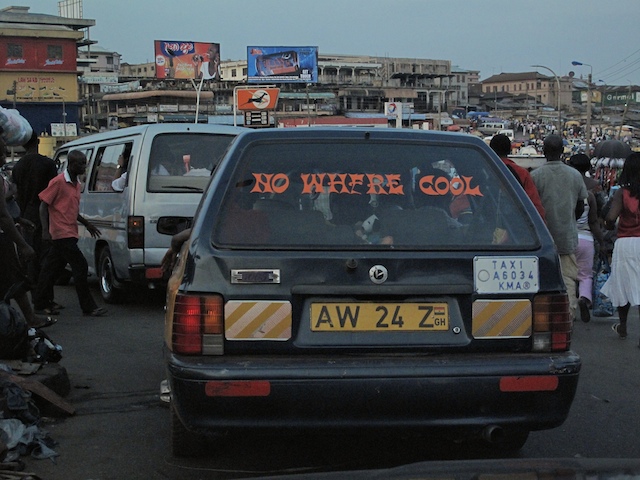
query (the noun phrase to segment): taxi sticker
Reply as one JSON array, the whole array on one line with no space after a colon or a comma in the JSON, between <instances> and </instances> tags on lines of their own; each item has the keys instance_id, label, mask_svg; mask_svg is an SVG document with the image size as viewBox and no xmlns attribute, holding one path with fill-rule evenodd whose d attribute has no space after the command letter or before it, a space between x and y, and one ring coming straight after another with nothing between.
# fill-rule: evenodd
<instances>
[{"instance_id":1,"label":"taxi sticker","mask_svg":"<svg viewBox=\"0 0 640 480\"><path fill-rule=\"evenodd\" d=\"M472 309L472 333L475 338L526 338L531 336L532 330L532 314L531 301L524 299L518 299L514 300L478 300L474 301Z\"/></svg>"},{"instance_id":2,"label":"taxi sticker","mask_svg":"<svg viewBox=\"0 0 640 480\"><path fill-rule=\"evenodd\" d=\"M486 257L474 257L474 287L476 292L482 294L491 294L536 293L539 289L539 263L537 257L522 257L488 256Z\"/></svg>"},{"instance_id":3,"label":"taxi sticker","mask_svg":"<svg viewBox=\"0 0 640 480\"><path fill-rule=\"evenodd\" d=\"M264 340L285 341L291 338L292 319L290 302L282 301L228 301L225 306L225 339L230 340Z\"/></svg>"}]
</instances>

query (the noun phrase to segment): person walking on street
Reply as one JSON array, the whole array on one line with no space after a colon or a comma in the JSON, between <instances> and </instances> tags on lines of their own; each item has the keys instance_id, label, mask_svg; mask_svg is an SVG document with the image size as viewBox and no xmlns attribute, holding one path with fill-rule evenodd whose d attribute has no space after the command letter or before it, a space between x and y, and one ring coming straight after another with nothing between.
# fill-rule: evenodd
<instances>
[{"instance_id":1,"label":"person walking on street","mask_svg":"<svg viewBox=\"0 0 640 480\"><path fill-rule=\"evenodd\" d=\"M593 278L594 259L597 245L598 255L602 258L607 254L604 242L596 197L594 193L599 187L599 183L585 175L590 168L590 159L584 154L576 154L569 158L569 164L581 173L588 195L584 202L584 210L581 216L577 219L578 235L578 247L576 251L576 259L578 267L577 281L578 285L578 303L581 319L585 323L590 321L590 310L592 306Z\"/></svg>"},{"instance_id":2,"label":"person walking on street","mask_svg":"<svg viewBox=\"0 0 640 480\"><path fill-rule=\"evenodd\" d=\"M612 230L617 226L617 238L614 244L611 275L601 289L602 293L608 297L617 309L619 317L619 323L615 323L612 328L622 340L628 336L627 319L631 305L640 305L640 153L634 152L626 159L618 183L621 187L616 190L613 196L610 209L605 218L605 228Z\"/></svg>"},{"instance_id":3,"label":"person walking on street","mask_svg":"<svg viewBox=\"0 0 640 480\"><path fill-rule=\"evenodd\" d=\"M35 228L24 237L37 253L36 258L27 264L27 273L33 287L37 282L41 264L50 245L42 242L42 227L39 214L40 200L38 196L48 185L57 174L55 163L52 159L38 153L39 140L35 131L29 141L24 145L26 152L15 165L12 170L12 178L17 187L16 198L22 216L34 224Z\"/></svg>"},{"instance_id":4,"label":"person walking on street","mask_svg":"<svg viewBox=\"0 0 640 480\"><path fill-rule=\"evenodd\" d=\"M578 245L578 232L576 220L582 215L584 208L584 200L587 196L587 189L580 173L575 169L565 164L561 159L564 148L562 138L557 135L548 135L543 142L543 152L547 160L545 164L532 171L531 176L536 186L545 210L547 225L556 246L559 255L562 273L569 299L571 317L575 320L578 303L576 292L576 285L578 270L576 259L576 252Z\"/></svg>"},{"instance_id":5,"label":"person walking on street","mask_svg":"<svg viewBox=\"0 0 640 480\"><path fill-rule=\"evenodd\" d=\"M518 165L508 157L511 151L511 140L504 134L497 134L490 140L490 146L510 170L516 177L531 200L543 220L545 220L545 210L543 206L537 189L528 170Z\"/></svg>"},{"instance_id":6,"label":"person walking on street","mask_svg":"<svg viewBox=\"0 0 640 480\"><path fill-rule=\"evenodd\" d=\"M67 263L71 266L75 287L83 314L87 316L102 316L107 313L106 309L98 307L91 294L88 283L88 264L77 245L79 236L78 229L78 222L84 225L93 238L97 238L102 234L94 225L79 214L80 195L82 187L77 177L86 171L87 161L86 157L82 152L75 150L68 153L68 165L65 171L55 177L39 195L41 201L40 212L43 239L52 241L52 245L44 261L39 277L34 299L36 309L45 308L54 288L55 276L61 266Z\"/></svg>"}]
</instances>

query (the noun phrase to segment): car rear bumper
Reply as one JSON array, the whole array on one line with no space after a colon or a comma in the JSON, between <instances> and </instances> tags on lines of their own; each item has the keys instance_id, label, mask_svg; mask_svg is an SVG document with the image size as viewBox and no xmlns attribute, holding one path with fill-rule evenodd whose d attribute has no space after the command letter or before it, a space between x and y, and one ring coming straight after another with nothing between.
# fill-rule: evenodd
<instances>
[{"instance_id":1,"label":"car rear bumper","mask_svg":"<svg viewBox=\"0 0 640 480\"><path fill-rule=\"evenodd\" d=\"M581 363L578 354L569 352L558 354L437 355L392 355L300 357L253 356L197 357L193 360L168 354L168 371L173 407L186 428L202 433L231 429L280 428L440 428L482 428L493 425L531 430L552 428L561 424L567 417L577 386Z\"/></svg>"}]
</instances>

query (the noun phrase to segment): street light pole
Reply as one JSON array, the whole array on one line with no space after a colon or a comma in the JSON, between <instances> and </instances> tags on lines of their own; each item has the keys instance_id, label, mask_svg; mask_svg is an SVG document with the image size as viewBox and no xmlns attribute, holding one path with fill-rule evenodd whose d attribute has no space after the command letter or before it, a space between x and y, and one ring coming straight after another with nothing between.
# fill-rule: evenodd
<instances>
[{"instance_id":1,"label":"street light pole","mask_svg":"<svg viewBox=\"0 0 640 480\"><path fill-rule=\"evenodd\" d=\"M531 68L542 68L547 70L552 73L555 79L557 87L557 100L558 120L557 118L558 126L557 124L558 130L558 134L562 136L562 124L561 109L560 86L560 81L558 76L553 70L548 67L541 65L532 65Z\"/></svg>"},{"instance_id":2,"label":"street light pole","mask_svg":"<svg viewBox=\"0 0 640 480\"><path fill-rule=\"evenodd\" d=\"M587 87L587 99L586 116L587 114L586 123L586 139L585 137L587 152L586 152L590 157L591 125L591 108L592 104L591 97L592 70L592 66L588 64L577 61L571 61L572 65L577 66L587 66L590 68L590 72L588 76Z\"/></svg>"}]
</instances>

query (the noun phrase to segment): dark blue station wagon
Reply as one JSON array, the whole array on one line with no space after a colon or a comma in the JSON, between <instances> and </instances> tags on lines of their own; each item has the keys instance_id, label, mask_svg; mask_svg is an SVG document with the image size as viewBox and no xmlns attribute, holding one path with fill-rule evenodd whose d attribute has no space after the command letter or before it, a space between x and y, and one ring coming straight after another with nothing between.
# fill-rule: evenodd
<instances>
[{"instance_id":1,"label":"dark blue station wagon","mask_svg":"<svg viewBox=\"0 0 640 480\"><path fill-rule=\"evenodd\" d=\"M289 429L394 429L420 432L443 431L457 438L476 438L509 449L521 449L530 431L558 427L566 419L576 391L581 363L578 355L570 350L572 325L556 249L544 223L511 172L481 140L465 134L388 129L312 128L250 131L240 135L218 167L197 211L190 239L184 245L168 287L165 338L167 372L171 393L172 447L175 455L192 455L203 448L202 438L214 432Z\"/></svg>"}]
</instances>

